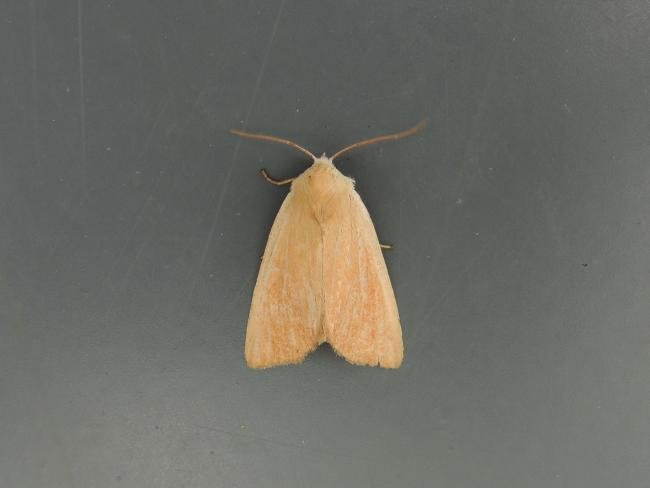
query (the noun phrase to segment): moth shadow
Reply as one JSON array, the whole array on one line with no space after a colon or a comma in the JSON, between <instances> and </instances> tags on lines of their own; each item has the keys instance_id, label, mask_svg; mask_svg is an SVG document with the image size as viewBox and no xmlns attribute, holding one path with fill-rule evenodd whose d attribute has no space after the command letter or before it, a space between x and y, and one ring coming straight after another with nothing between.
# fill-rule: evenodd
<instances>
[{"instance_id":1,"label":"moth shadow","mask_svg":"<svg viewBox=\"0 0 650 488\"><path fill-rule=\"evenodd\" d=\"M307 359L314 362L320 365L333 365L338 363L342 361L346 363L345 359L336 354L332 347L328 343L324 343L320 345L309 355Z\"/></svg>"}]
</instances>

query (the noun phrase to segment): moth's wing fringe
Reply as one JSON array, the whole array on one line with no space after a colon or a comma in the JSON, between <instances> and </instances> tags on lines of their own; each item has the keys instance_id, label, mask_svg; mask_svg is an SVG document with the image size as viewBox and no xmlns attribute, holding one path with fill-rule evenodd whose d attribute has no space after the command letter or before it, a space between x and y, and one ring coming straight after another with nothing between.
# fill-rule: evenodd
<instances>
[{"instance_id":1,"label":"moth's wing fringe","mask_svg":"<svg viewBox=\"0 0 650 488\"><path fill-rule=\"evenodd\" d=\"M347 356L337 349L334 345L330 343L329 345L336 355L340 357L350 364L356 366L378 367L386 369L396 369L400 368L402 361L403 354L401 355L399 360L389 361L384 360L383 362L378 360L375 362L368 362L364 360L356 360L348 356Z\"/></svg>"},{"instance_id":2,"label":"moth's wing fringe","mask_svg":"<svg viewBox=\"0 0 650 488\"><path fill-rule=\"evenodd\" d=\"M320 346L320 343L316 343L302 355L292 360L291 359L276 363L275 362L263 363L258 364L249 362L247 361L247 366L252 369L259 370L263 370L278 367L296 365L301 363L305 361L306 357L314 351Z\"/></svg>"}]
</instances>

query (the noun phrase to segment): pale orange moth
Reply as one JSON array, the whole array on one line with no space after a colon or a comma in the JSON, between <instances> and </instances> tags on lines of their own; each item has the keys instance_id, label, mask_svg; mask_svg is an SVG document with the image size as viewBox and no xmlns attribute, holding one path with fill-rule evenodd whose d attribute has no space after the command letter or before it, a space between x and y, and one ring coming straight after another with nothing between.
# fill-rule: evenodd
<instances>
[{"instance_id":1,"label":"pale orange moth","mask_svg":"<svg viewBox=\"0 0 650 488\"><path fill-rule=\"evenodd\" d=\"M286 144L308 155L313 161L311 166L299 176L277 181L261 170L264 179L276 185L291 184L291 188L274 221L263 256L252 300L245 341L245 358L250 368L263 368L298 363L323 342L328 342L335 352L353 364L397 368L401 365L403 357L402 334L395 297L381 250L381 245L368 212L354 186L354 180L341 174L333 164L333 160L352 149L388 140L395 140L412 135L424 127L424 120L410 129L357 142L340 150L331 157L315 155L293 142L273 136L234 129L230 133L243 137Z\"/></svg>"}]
</instances>

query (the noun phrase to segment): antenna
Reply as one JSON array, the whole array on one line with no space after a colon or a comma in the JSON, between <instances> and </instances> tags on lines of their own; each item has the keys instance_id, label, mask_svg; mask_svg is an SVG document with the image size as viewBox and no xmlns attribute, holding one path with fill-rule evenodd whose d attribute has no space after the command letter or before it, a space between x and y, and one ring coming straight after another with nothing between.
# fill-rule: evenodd
<instances>
[{"instance_id":1,"label":"antenna","mask_svg":"<svg viewBox=\"0 0 650 488\"><path fill-rule=\"evenodd\" d=\"M409 129L401 132L379 136L369 139L357 142L342 149L335 153L330 159L333 160L342 154L353 149L389 140L398 140L412 135L423 129L427 123L427 119L423 119L417 124Z\"/></svg>"},{"instance_id":2,"label":"antenna","mask_svg":"<svg viewBox=\"0 0 650 488\"><path fill-rule=\"evenodd\" d=\"M292 147L306 154L315 160L317 158L309 151L295 143L289 140L269 135L256 133L247 132L242 130L236 129L231 129L230 133L246 138L255 139L279 143L287 145Z\"/></svg>"}]
</instances>

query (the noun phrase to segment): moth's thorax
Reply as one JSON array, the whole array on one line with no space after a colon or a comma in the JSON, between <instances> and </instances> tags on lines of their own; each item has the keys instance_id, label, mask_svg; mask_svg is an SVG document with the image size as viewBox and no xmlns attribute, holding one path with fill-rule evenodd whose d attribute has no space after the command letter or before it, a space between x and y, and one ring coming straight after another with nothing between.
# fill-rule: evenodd
<instances>
[{"instance_id":1,"label":"moth's thorax","mask_svg":"<svg viewBox=\"0 0 650 488\"><path fill-rule=\"evenodd\" d=\"M294 181L292 185L292 191L297 192L308 201L317 219L320 220L327 218L330 213L328 210L334 197L338 194L349 191L354 185L353 180L345 176L335 167L330 159L324 155L314 160L313 164Z\"/></svg>"}]
</instances>

